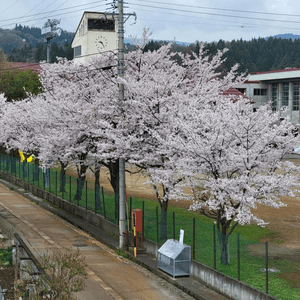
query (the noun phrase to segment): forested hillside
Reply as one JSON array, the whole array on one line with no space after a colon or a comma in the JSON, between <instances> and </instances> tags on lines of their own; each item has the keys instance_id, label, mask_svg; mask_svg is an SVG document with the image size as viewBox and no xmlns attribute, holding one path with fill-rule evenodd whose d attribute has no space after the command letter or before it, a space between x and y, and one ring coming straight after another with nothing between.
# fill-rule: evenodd
<instances>
[{"instance_id":1,"label":"forested hillside","mask_svg":"<svg viewBox=\"0 0 300 300\"><path fill-rule=\"evenodd\" d=\"M46 45L43 37L41 33L41 29L36 27L31 27L19 25L16 25L14 29L0 29L0 48L2 48L10 61L23 62L38 62L46 59ZM60 36L55 38L51 40L51 62L55 61L56 56L66 57L69 59L73 59L73 52L70 46L74 33L69 32L62 30Z\"/></svg>"},{"instance_id":2,"label":"forested hillside","mask_svg":"<svg viewBox=\"0 0 300 300\"><path fill-rule=\"evenodd\" d=\"M229 50L226 54L227 59L225 63L226 69L228 69L235 63L240 63L240 71L245 72L247 69L249 72L266 71L278 69L283 69L289 67L300 68L300 39L296 39L293 41L290 39L273 38L271 37L267 39L261 38L248 41L239 40L237 41L225 42L221 40L217 43L212 43L205 46L209 54L213 54L219 49L228 48Z\"/></svg>"},{"instance_id":3,"label":"forested hillside","mask_svg":"<svg viewBox=\"0 0 300 300\"><path fill-rule=\"evenodd\" d=\"M218 49L229 48L228 52L225 54L226 60L223 66L228 70L236 63L240 64L239 72L251 72L266 71L278 69L283 69L289 67L300 68L300 39L285 39L269 37L268 39L260 38L249 41L239 40L234 40L230 42L221 41L205 44L204 48L207 52L208 55L212 55L216 53ZM171 49L189 54L192 51L199 53L200 42L197 42L188 46L173 44ZM153 41L147 44L146 50L152 51L159 48L164 42L160 41Z\"/></svg>"}]
</instances>

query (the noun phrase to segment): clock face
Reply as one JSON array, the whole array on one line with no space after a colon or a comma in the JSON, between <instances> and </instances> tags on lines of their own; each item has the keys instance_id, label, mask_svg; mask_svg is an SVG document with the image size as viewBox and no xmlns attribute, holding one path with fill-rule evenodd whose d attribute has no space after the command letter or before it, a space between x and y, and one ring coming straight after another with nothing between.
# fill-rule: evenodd
<instances>
[{"instance_id":1,"label":"clock face","mask_svg":"<svg viewBox=\"0 0 300 300\"><path fill-rule=\"evenodd\" d=\"M102 36L98 36L95 41L96 46L99 51L106 49L108 45L108 41L106 37Z\"/></svg>"}]
</instances>

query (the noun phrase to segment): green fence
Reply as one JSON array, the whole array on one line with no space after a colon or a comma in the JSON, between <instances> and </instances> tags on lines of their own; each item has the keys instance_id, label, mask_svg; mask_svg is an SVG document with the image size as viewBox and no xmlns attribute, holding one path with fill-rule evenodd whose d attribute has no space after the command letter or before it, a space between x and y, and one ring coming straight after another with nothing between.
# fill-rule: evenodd
<instances>
[{"instance_id":1,"label":"green fence","mask_svg":"<svg viewBox=\"0 0 300 300\"><path fill-rule=\"evenodd\" d=\"M280 299L300 299L300 290L289 287L285 287L288 283L279 279L276 273L267 274L261 270L266 267L266 256L257 257L253 255L249 255L248 246L254 243L253 239L245 237L238 233L238 230L230 236L229 242L230 246L230 265L222 265L220 261L221 252L216 234L214 234L214 225L212 221L196 214L176 207L169 206L167 216L167 233L169 238L179 239L179 232L181 228L185 231L184 242L192 247L192 258L225 274L242 281L264 291L269 291L273 296L280 297ZM12 157L6 154L0 153L0 170L7 172L29 183L44 189L66 200L103 216L111 222L118 224L118 212L113 193L106 190L101 187L97 187L97 198L96 196L94 183L86 181L83 187L81 199L76 199L76 192L78 183L78 179L71 176L66 176L65 190L61 190L60 185L60 171L53 169L43 170L32 163L21 163L18 158ZM144 237L155 242L162 244L164 241L160 239L160 224L161 212L157 202L149 200L130 197L127 201L127 212L130 219L132 209L139 208L143 210L143 219ZM285 263L274 260L268 261L269 266ZM282 293L288 288L288 296L281 297ZM266 281L266 274L269 279Z\"/></svg>"}]
</instances>

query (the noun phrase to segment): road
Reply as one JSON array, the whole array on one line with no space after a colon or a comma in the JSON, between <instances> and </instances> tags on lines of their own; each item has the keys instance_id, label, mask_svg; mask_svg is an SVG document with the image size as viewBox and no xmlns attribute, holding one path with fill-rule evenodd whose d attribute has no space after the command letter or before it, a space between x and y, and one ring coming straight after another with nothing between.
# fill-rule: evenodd
<instances>
[{"instance_id":1,"label":"road","mask_svg":"<svg viewBox=\"0 0 300 300\"><path fill-rule=\"evenodd\" d=\"M12 227L10 234L17 232L25 238L33 253L38 256L57 248L61 250L66 249L79 250L86 258L88 277L85 290L74 295L79 300L97 300L148 299L154 300L171 299L195 299L166 281L131 261L117 255L114 251L79 229L58 217L28 199L19 193L10 189L4 185L0 184L0 227L3 229L9 223Z\"/></svg>"}]
</instances>

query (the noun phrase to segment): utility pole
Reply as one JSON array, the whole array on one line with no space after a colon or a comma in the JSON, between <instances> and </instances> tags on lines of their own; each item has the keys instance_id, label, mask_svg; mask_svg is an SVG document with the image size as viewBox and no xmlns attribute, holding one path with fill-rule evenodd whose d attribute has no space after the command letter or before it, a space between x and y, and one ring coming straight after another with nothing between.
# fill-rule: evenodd
<instances>
[{"instance_id":1,"label":"utility pole","mask_svg":"<svg viewBox=\"0 0 300 300\"><path fill-rule=\"evenodd\" d=\"M125 249L126 240L125 236L126 228L126 210L125 205L126 207L125 190L125 159L120 157L119 162L119 249ZM123 7L123 0L118 0L118 74L122 79L124 76L124 30ZM124 101L124 86L121 82L119 85L119 101L122 102Z\"/></svg>"}]
</instances>

